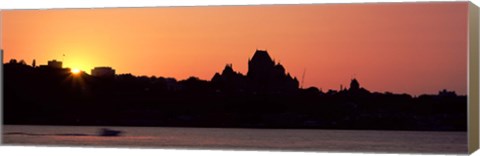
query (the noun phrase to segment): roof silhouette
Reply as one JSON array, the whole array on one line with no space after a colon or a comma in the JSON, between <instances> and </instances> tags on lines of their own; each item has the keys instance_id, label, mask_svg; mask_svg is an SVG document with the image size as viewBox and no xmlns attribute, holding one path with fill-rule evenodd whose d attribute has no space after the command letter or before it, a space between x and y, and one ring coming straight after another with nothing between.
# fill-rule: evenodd
<instances>
[{"instance_id":1,"label":"roof silhouette","mask_svg":"<svg viewBox=\"0 0 480 156\"><path fill-rule=\"evenodd\" d=\"M263 50L256 50L256 51L253 56L251 60L253 62L273 62L273 61L269 55L267 51Z\"/></svg>"}]
</instances>

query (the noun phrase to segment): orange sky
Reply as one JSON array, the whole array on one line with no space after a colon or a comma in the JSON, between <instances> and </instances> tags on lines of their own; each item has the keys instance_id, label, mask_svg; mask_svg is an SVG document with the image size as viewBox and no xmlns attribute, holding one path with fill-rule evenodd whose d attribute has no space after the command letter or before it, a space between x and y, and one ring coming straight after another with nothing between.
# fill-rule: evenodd
<instances>
[{"instance_id":1,"label":"orange sky","mask_svg":"<svg viewBox=\"0 0 480 156\"><path fill-rule=\"evenodd\" d=\"M248 60L256 49L266 49L274 59L284 65L287 71L301 80L302 74L306 68L304 87L315 86L325 91L329 89L339 89L340 85L348 85L350 80L354 76L358 79L361 85L371 91L417 94L428 93L436 93L442 89L453 90L460 94L466 94L467 82L467 2L452 2L448 3L400 3L354 4L289 5L255 6L169 7L147 8L29 10L1 10L1 47L4 51L4 62L13 59L24 59L29 65L34 58L38 64L46 64L47 60L55 59L64 61L64 66L89 71L96 66L110 66L116 69L117 73L131 73L135 75L152 75L184 79L190 76L195 76L209 81L215 72L221 72L226 63L232 63L235 70L246 74Z\"/></svg>"}]
</instances>

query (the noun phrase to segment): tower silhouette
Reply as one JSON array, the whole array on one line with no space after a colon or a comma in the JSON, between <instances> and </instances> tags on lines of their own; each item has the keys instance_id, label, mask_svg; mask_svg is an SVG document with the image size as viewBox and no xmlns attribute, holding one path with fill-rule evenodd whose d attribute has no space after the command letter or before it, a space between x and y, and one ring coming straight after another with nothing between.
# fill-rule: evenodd
<instances>
[{"instance_id":1,"label":"tower silhouette","mask_svg":"<svg viewBox=\"0 0 480 156\"><path fill-rule=\"evenodd\" d=\"M358 81L357 81L354 77L351 81L349 90L359 90L360 89L360 85Z\"/></svg>"},{"instance_id":2,"label":"tower silhouette","mask_svg":"<svg viewBox=\"0 0 480 156\"><path fill-rule=\"evenodd\" d=\"M289 73L285 73L285 68L280 64L276 64L270 56L267 51L263 50L256 50L252 58L249 60L248 65L247 81L249 90L255 93L280 93L293 92L297 90L299 83L297 79L291 77Z\"/></svg>"}]
</instances>

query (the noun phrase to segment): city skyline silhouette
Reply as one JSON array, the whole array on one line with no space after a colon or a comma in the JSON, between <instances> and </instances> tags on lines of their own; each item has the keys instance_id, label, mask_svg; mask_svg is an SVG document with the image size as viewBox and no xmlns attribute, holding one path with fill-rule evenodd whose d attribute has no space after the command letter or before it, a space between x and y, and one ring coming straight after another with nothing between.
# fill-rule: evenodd
<instances>
[{"instance_id":1,"label":"city skyline silhouette","mask_svg":"<svg viewBox=\"0 0 480 156\"><path fill-rule=\"evenodd\" d=\"M221 81L221 76L227 77L230 79L237 79L242 76L245 77L253 73L257 73L261 74L265 72L271 68L270 70L275 70L278 74L282 75L292 81L286 83L291 83L291 87L297 89L301 89L314 88L322 92L337 91L341 91L347 88L348 84L354 81L358 83L356 76L351 76L347 85L343 84L338 84L339 88L324 89L320 86L309 86L302 88L302 83L304 80L303 74L301 79L295 76L290 75L286 70L281 63L275 62L274 58L270 57L267 50L261 50L257 49L252 57L248 62L249 66L249 71L245 74L234 70L233 65L226 63L224 68L220 75L219 71L214 73L211 79L205 79L205 81ZM192 78L198 79L198 76L192 75L185 79L179 79L172 77L168 77L160 75L133 75L130 73L115 73L115 68L108 66L101 66L95 67L90 70L91 72L81 70L74 68L64 68L62 65L64 62L53 59L48 61L48 64L36 66L36 61L34 58L32 61L31 67L50 67L69 70L68 71L75 75L78 74L88 74L97 77L105 77L105 73L102 72L108 72L106 76L114 78L119 75L130 75L138 77L159 77L173 79L177 81L186 80ZM11 59L8 63L17 63L21 64L28 65L23 59L18 60L16 59ZM259 66L264 66L258 71L252 67L251 63L255 63ZM439 90L434 94L442 92L453 92L448 88L444 88ZM422 93L418 94L411 94L409 95L416 96L431 94L433 93ZM260 80L256 85L260 85L260 82L265 83L269 81L264 80ZM383 93L393 93L387 90ZM96 74L93 71L97 69ZM401 94L409 94L407 93L398 93ZM275 85L283 85L278 83ZM454 94L457 91L453 90ZM373 91L376 92L382 92L380 91ZM237 78L231 78L236 76ZM198 80L204 80L203 78ZM97 71L102 70L104 71Z\"/></svg>"},{"instance_id":2,"label":"city skyline silhouette","mask_svg":"<svg viewBox=\"0 0 480 156\"><path fill-rule=\"evenodd\" d=\"M448 89L439 90L437 94L424 94L417 96L401 93L368 91L356 78L352 78L349 84L337 90L324 91L315 87L300 88L299 80L289 74L287 68L277 62L265 50L256 50L248 63L248 74L237 73L231 64L226 64L222 72L215 73L211 80L203 80L196 77L180 80L172 78L140 76L129 74L116 74L113 67L97 67L92 70L93 76L83 72L75 72L68 68L63 68L61 61L52 60L46 65L34 66L34 60L30 66L24 61L12 60L4 64L5 74L5 124L57 125L95 125L142 126L221 127L264 128L304 128L327 129L365 129L398 130L461 131L466 131L466 97Z\"/></svg>"}]
</instances>

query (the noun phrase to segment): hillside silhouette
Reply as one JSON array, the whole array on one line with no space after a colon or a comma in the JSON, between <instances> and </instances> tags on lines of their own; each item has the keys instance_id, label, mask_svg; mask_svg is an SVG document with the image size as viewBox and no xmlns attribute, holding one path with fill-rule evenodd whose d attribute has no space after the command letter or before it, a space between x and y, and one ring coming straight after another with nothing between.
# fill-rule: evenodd
<instances>
[{"instance_id":1,"label":"hillside silhouette","mask_svg":"<svg viewBox=\"0 0 480 156\"><path fill-rule=\"evenodd\" d=\"M104 125L127 126L175 126L198 127L233 127L256 128L299 128L411 130L466 131L467 123L467 98L450 91L442 90L436 95L422 95L415 97L405 94L371 92L361 86L359 80L351 79L350 87L324 92L315 87L299 88L299 81L290 75L281 64L274 62L267 51L257 50L248 62L248 71L246 75L235 71L232 64L227 64L221 72L214 74L210 81L193 77L183 80L177 80L173 78L138 76L127 74L111 75L115 72L109 67L99 67L97 71L108 71L110 76L95 76L84 73L74 74L67 68L61 68L61 62L55 61L49 62L49 66L37 66L34 60L30 66L23 61L12 60L4 65L4 124L60 125Z\"/></svg>"}]
</instances>

